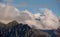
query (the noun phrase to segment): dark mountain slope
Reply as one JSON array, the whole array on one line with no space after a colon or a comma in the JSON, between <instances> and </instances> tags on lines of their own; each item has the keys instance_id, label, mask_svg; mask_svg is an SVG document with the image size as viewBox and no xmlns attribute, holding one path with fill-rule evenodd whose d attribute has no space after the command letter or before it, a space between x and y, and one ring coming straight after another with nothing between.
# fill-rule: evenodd
<instances>
[{"instance_id":1,"label":"dark mountain slope","mask_svg":"<svg viewBox=\"0 0 60 37\"><path fill-rule=\"evenodd\" d=\"M57 34L54 33L54 30L37 30L37 29L34 29L29 27L28 24L22 24L21 22L20 24L17 22L16 21L13 21L7 24L0 23L0 37L56 37L54 35L56 35L57 36ZM55 31L56 32L58 33L58 30ZM60 31L60 30L59 31ZM53 35L53 36L52 36Z\"/></svg>"}]
</instances>

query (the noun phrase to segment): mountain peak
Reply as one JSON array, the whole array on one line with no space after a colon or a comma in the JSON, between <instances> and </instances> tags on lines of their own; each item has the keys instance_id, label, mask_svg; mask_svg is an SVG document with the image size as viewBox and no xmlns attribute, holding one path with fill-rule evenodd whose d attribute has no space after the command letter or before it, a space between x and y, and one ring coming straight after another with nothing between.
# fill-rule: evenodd
<instances>
[{"instance_id":1,"label":"mountain peak","mask_svg":"<svg viewBox=\"0 0 60 37\"><path fill-rule=\"evenodd\" d=\"M9 24L13 23L14 24L18 24L18 23L15 19L14 21L7 23Z\"/></svg>"}]
</instances>

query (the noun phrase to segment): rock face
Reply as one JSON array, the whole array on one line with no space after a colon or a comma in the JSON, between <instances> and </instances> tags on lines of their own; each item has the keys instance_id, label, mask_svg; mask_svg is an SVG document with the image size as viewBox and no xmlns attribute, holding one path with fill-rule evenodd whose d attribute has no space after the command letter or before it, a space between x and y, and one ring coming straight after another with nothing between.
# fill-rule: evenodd
<instances>
[{"instance_id":1,"label":"rock face","mask_svg":"<svg viewBox=\"0 0 60 37\"><path fill-rule=\"evenodd\" d=\"M12 21L14 22L10 22L9 25L8 23L9 27L6 25L5 27L1 27L0 32L0 37L24 37L26 32L30 29L31 29L26 23L25 25L21 23L19 25L16 21ZM0 23L0 25L1 25L1 24Z\"/></svg>"},{"instance_id":2,"label":"rock face","mask_svg":"<svg viewBox=\"0 0 60 37\"><path fill-rule=\"evenodd\" d=\"M31 29L26 33L26 37L51 37L48 33L40 31L37 31L33 29Z\"/></svg>"},{"instance_id":3,"label":"rock face","mask_svg":"<svg viewBox=\"0 0 60 37\"><path fill-rule=\"evenodd\" d=\"M26 24L24 24L20 23L20 24L15 21L8 23L9 27L6 25L4 23L4 25L3 24L0 23L0 25L3 25L3 26L5 25L5 26L6 27L2 27L0 29L0 37L50 37L49 34L41 31L36 31L36 30L31 28Z\"/></svg>"},{"instance_id":4,"label":"rock face","mask_svg":"<svg viewBox=\"0 0 60 37\"><path fill-rule=\"evenodd\" d=\"M1 22L0 23L0 29L6 27L6 24L5 24Z\"/></svg>"},{"instance_id":5,"label":"rock face","mask_svg":"<svg viewBox=\"0 0 60 37\"><path fill-rule=\"evenodd\" d=\"M0 24L0 37L57 37L55 36L59 37L60 35L60 28L56 30L46 30L34 29L28 26L28 24L19 23L15 21L11 21L13 22L8 23L8 25L1 23Z\"/></svg>"},{"instance_id":6,"label":"rock face","mask_svg":"<svg viewBox=\"0 0 60 37\"><path fill-rule=\"evenodd\" d=\"M19 24L18 23L17 21L11 21L13 22L10 22L6 25L9 27L11 27Z\"/></svg>"},{"instance_id":7,"label":"rock face","mask_svg":"<svg viewBox=\"0 0 60 37\"><path fill-rule=\"evenodd\" d=\"M56 37L60 37L60 26L58 29L53 32L56 34Z\"/></svg>"}]
</instances>

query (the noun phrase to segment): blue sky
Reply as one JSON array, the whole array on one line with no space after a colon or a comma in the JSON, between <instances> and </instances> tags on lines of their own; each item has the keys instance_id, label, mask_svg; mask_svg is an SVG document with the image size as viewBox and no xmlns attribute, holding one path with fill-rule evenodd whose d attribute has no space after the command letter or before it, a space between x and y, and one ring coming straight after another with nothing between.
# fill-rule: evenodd
<instances>
[{"instance_id":1,"label":"blue sky","mask_svg":"<svg viewBox=\"0 0 60 37\"><path fill-rule=\"evenodd\" d=\"M39 10L39 8L47 8L51 10L56 14L54 15L58 15L56 16L60 18L60 0L11 0L11 3L10 0L8 2L8 4L9 4L13 5L18 8L18 9L22 11L26 9L27 9L31 12L33 13L37 13ZM5 4L7 0L4 0L3 3L5 2Z\"/></svg>"}]
</instances>

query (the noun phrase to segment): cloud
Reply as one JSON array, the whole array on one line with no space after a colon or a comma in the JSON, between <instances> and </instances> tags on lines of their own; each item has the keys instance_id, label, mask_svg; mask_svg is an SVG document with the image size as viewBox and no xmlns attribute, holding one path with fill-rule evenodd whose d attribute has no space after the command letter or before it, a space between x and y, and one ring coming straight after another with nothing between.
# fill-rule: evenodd
<instances>
[{"instance_id":1,"label":"cloud","mask_svg":"<svg viewBox=\"0 0 60 37\"><path fill-rule=\"evenodd\" d=\"M0 20L2 20L7 21L12 20L16 17L19 16L19 10L18 10L13 6L9 6L2 4L0 4Z\"/></svg>"},{"instance_id":2,"label":"cloud","mask_svg":"<svg viewBox=\"0 0 60 37\"><path fill-rule=\"evenodd\" d=\"M54 29L58 28L59 24L58 26L58 18L54 15L50 9L47 8L43 8L39 10L43 12L45 16L42 15L42 17L40 13L39 15L39 13L33 14L27 10L21 11L20 11L16 8L13 6L7 6L3 4L0 4L0 21L6 23L10 22L14 20L18 21L20 23L25 23L32 27L33 26L37 29ZM39 17L40 21L34 19L37 18ZM45 18L42 18L43 17Z\"/></svg>"},{"instance_id":3,"label":"cloud","mask_svg":"<svg viewBox=\"0 0 60 37\"><path fill-rule=\"evenodd\" d=\"M43 8L39 11L42 11L44 13L45 17L44 19L46 20L42 21L45 23L47 27L55 28L57 28L59 26L58 21L58 19L54 14L52 10L45 8ZM42 18L42 20L43 20L43 19ZM53 27L53 26L54 26L55 27Z\"/></svg>"}]
</instances>

